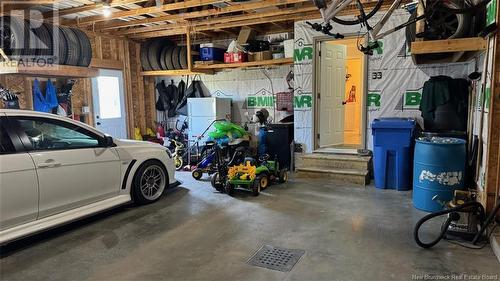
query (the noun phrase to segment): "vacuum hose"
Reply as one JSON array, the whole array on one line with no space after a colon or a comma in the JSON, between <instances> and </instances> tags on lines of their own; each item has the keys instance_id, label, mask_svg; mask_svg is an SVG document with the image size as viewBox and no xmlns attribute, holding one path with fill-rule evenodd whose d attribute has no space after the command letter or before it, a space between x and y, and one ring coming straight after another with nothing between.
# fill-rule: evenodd
<instances>
[{"instance_id":1,"label":"vacuum hose","mask_svg":"<svg viewBox=\"0 0 500 281\"><path fill-rule=\"evenodd\" d=\"M414 238L416 242L420 247L425 248L430 248L437 244L441 239L443 239L449 226L453 221L457 221L460 219L460 215L458 211L468 208L476 208L479 212L479 219L482 220L485 213L484 208L481 203L477 202L468 202L450 209L444 210L429 214L420 219L415 226L414 231ZM449 216L443 225L440 234L436 239L429 243L425 243L420 240L419 235L419 230L422 225L429 220L436 217L440 216L450 214Z\"/></svg>"}]
</instances>

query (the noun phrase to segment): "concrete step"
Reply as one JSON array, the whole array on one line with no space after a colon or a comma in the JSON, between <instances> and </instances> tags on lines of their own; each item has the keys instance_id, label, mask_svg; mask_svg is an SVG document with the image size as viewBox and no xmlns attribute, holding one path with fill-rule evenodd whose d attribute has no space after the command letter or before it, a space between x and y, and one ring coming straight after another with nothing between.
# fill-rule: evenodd
<instances>
[{"instance_id":1,"label":"concrete step","mask_svg":"<svg viewBox=\"0 0 500 281\"><path fill-rule=\"evenodd\" d=\"M301 167L296 169L296 176L300 178L327 178L342 181L359 185L364 186L370 184L370 174L368 170L346 169L342 169L323 167Z\"/></svg>"},{"instance_id":2,"label":"concrete step","mask_svg":"<svg viewBox=\"0 0 500 281\"><path fill-rule=\"evenodd\" d=\"M371 170L371 156L348 155L344 154L335 154L315 153L310 154L303 154L296 158L296 162L295 166L298 168L307 167L318 167L336 169L350 169L361 170L365 171Z\"/></svg>"}]
</instances>

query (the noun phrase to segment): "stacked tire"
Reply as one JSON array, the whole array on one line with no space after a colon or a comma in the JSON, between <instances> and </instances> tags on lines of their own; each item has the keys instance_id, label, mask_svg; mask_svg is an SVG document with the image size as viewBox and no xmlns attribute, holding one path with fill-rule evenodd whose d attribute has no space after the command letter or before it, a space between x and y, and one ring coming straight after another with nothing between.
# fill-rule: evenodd
<instances>
[{"instance_id":1,"label":"stacked tire","mask_svg":"<svg viewBox=\"0 0 500 281\"><path fill-rule=\"evenodd\" d=\"M33 23L13 17L0 17L1 28L0 41L0 46L11 60L24 60L35 61L44 59L55 64L87 67L90 65L92 57L92 48L91 43L87 35L82 30L67 27L57 26L45 23Z\"/></svg>"},{"instance_id":2,"label":"stacked tire","mask_svg":"<svg viewBox=\"0 0 500 281\"><path fill-rule=\"evenodd\" d=\"M153 40L144 42L141 46L141 61L144 72L145 71L171 70L188 69L187 48L186 46L178 46L169 40L164 38L160 38Z\"/></svg>"}]
</instances>

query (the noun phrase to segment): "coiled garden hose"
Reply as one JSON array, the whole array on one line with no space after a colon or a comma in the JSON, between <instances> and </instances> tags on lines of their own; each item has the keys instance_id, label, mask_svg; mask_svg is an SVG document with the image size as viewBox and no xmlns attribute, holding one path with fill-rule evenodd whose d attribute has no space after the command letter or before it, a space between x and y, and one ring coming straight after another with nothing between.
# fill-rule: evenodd
<instances>
[{"instance_id":1,"label":"coiled garden hose","mask_svg":"<svg viewBox=\"0 0 500 281\"><path fill-rule=\"evenodd\" d=\"M425 248L430 248L434 246L441 240L445 237L446 233L451 222L460 220L460 215L457 211L463 210L467 208L475 208L478 212L478 219L482 222L485 216L484 208L481 203L477 202L467 202L461 205L450 209L444 210L429 214L420 219L415 226L414 231L414 238L416 242L420 247ZM439 236L436 239L429 243L421 242L419 235L419 230L422 225L429 220L439 216L445 215L450 214L449 216L442 226ZM481 226L481 231L484 227L486 226Z\"/></svg>"}]
</instances>

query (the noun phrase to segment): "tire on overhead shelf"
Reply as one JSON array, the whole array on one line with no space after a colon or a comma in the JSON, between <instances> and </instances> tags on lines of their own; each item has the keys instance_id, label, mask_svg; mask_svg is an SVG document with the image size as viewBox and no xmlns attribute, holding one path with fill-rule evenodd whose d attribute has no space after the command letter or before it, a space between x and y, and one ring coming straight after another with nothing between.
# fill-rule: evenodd
<instances>
[{"instance_id":1,"label":"tire on overhead shelf","mask_svg":"<svg viewBox=\"0 0 500 281\"><path fill-rule=\"evenodd\" d=\"M163 71L168 69L166 63L166 56L167 52L170 47L171 46L164 46L162 49L160 56L160 65Z\"/></svg>"},{"instance_id":2,"label":"tire on overhead shelf","mask_svg":"<svg viewBox=\"0 0 500 281\"><path fill-rule=\"evenodd\" d=\"M53 63L56 64L64 64L65 61L67 57L67 43L58 26L55 26L50 24L44 23L44 25L46 29L50 35L52 39L52 44L51 55L53 59Z\"/></svg>"},{"instance_id":3,"label":"tire on overhead shelf","mask_svg":"<svg viewBox=\"0 0 500 281\"><path fill-rule=\"evenodd\" d=\"M170 40L162 38L158 38L160 39L155 39L150 45L148 49L148 60L152 70L161 70L160 58L162 49L163 49L163 46L172 44L168 41Z\"/></svg>"},{"instance_id":4,"label":"tire on overhead shelf","mask_svg":"<svg viewBox=\"0 0 500 281\"><path fill-rule=\"evenodd\" d=\"M419 55L423 60L428 61L432 61L436 63L457 62L464 54L464 52L455 52L453 53L443 53L427 54ZM415 42L416 38L416 23L407 26L405 31L406 35L406 42L409 49L411 52L411 46L412 42ZM408 21L410 22L417 18L416 12L413 12Z\"/></svg>"},{"instance_id":5,"label":"tire on overhead shelf","mask_svg":"<svg viewBox=\"0 0 500 281\"><path fill-rule=\"evenodd\" d=\"M174 47L172 53L172 64L173 62L174 69L181 69L182 67L180 63L180 55L181 47L177 46L178 47Z\"/></svg>"},{"instance_id":6,"label":"tire on overhead shelf","mask_svg":"<svg viewBox=\"0 0 500 281\"><path fill-rule=\"evenodd\" d=\"M7 56L11 59L17 60L24 56L29 54L26 49L26 45L29 40L29 32L26 32L26 27L24 22L16 18L12 17L1 17L0 20L1 27L0 38L0 45L4 51Z\"/></svg>"},{"instance_id":7,"label":"tire on overhead shelf","mask_svg":"<svg viewBox=\"0 0 500 281\"><path fill-rule=\"evenodd\" d=\"M92 46L90 40L85 32L82 31L78 29L72 29L72 30L76 35L80 44L81 54L78 61L78 66L87 67L90 65L92 58Z\"/></svg>"},{"instance_id":8,"label":"tire on overhead shelf","mask_svg":"<svg viewBox=\"0 0 500 281\"><path fill-rule=\"evenodd\" d=\"M149 46L151 43L151 41L146 41L148 42L144 42L141 44L140 57L143 71L151 71L152 69L148 59L148 52Z\"/></svg>"},{"instance_id":9,"label":"tire on overhead shelf","mask_svg":"<svg viewBox=\"0 0 500 281\"><path fill-rule=\"evenodd\" d=\"M189 67L188 65L187 48L186 46L182 46L180 52L179 56L180 64L182 69L188 69Z\"/></svg>"},{"instance_id":10,"label":"tire on overhead shelf","mask_svg":"<svg viewBox=\"0 0 500 281\"><path fill-rule=\"evenodd\" d=\"M434 11L428 20L431 32L433 38L427 38L435 40L452 39L466 37L470 34L471 26L471 14L457 14L447 10L441 10L437 9L439 10ZM465 4L463 0L450 0L445 2L445 5L451 9L463 9Z\"/></svg>"},{"instance_id":11,"label":"tire on overhead shelf","mask_svg":"<svg viewBox=\"0 0 500 281\"><path fill-rule=\"evenodd\" d=\"M70 28L66 27L59 27L67 43L67 57L64 63L66 65L77 66L80 58L81 52L80 44L77 36Z\"/></svg>"},{"instance_id":12,"label":"tire on overhead shelf","mask_svg":"<svg viewBox=\"0 0 500 281\"><path fill-rule=\"evenodd\" d=\"M29 21L25 20L23 20L25 29L25 31L28 35L25 38L23 55L28 56L29 56L29 60L36 59L37 53L38 50L41 45L39 39L38 41L35 35L34 36L34 32L31 28Z\"/></svg>"},{"instance_id":13,"label":"tire on overhead shelf","mask_svg":"<svg viewBox=\"0 0 500 281\"><path fill-rule=\"evenodd\" d=\"M32 30L38 39L39 41L38 48L36 54L38 56L46 57L48 56L52 56L54 51L53 40L52 34L46 24L43 24L38 27Z\"/></svg>"},{"instance_id":14,"label":"tire on overhead shelf","mask_svg":"<svg viewBox=\"0 0 500 281\"><path fill-rule=\"evenodd\" d=\"M167 70L174 70L175 68L175 67L172 60L172 54L175 48L176 47L172 46L168 48L165 57L165 62L167 66Z\"/></svg>"}]
</instances>

